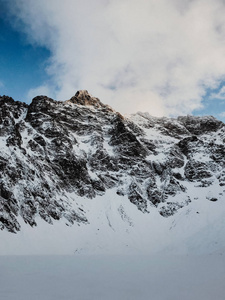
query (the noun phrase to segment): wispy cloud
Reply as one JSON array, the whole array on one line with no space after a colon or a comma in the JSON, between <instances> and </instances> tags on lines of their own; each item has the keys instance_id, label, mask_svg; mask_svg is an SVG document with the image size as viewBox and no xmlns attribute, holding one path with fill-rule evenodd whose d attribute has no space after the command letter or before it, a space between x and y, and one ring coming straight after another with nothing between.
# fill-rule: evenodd
<instances>
[{"instance_id":1,"label":"wispy cloud","mask_svg":"<svg viewBox=\"0 0 225 300\"><path fill-rule=\"evenodd\" d=\"M4 85L3 81L0 80L0 88L4 87Z\"/></svg>"},{"instance_id":2,"label":"wispy cloud","mask_svg":"<svg viewBox=\"0 0 225 300\"><path fill-rule=\"evenodd\" d=\"M43 86L38 86L40 87L30 89L27 96L28 99L26 100L30 100L34 98L35 96L40 95L44 95L50 97L54 96L53 95L53 93L51 87L48 85L41 85Z\"/></svg>"},{"instance_id":3,"label":"wispy cloud","mask_svg":"<svg viewBox=\"0 0 225 300\"><path fill-rule=\"evenodd\" d=\"M225 86L222 86L220 90L216 93L212 93L210 96L211 99L214 99L225 100Z\"/></svg>"},{"instance_id":4,"label":"wispy cloud","mask_svg":"<svg viewBox=\"0 0 225 300\"><path fill-rule=\"evenodd\" d=\"M224 75L225 65L224 55L225 51L225 4L223 0L148 0L93 0L41 0L37 1L19 0L13 0L10 6L12 15L23 22L20 29L26 32L30 42L37 43L50 49L52 55L48 70L51 80L50 88L58 99L66 99L72 96L77 89L87 89L93 94L116 109L123 112L148 111L152 114L157 115L179 114L188 113L201 106L201 101L207 87L215 89Z\"/></svg>"},{"instance_id":5,"label":"wispy cloud","mask_svg":"<svg viewBox=\"0 0 225 300\"><path fill-rule=\"evenodd\" d=\"M225 110L223 113L222 111L219 115L220 117L225 118Z\"/></svg>"}]
</instances>

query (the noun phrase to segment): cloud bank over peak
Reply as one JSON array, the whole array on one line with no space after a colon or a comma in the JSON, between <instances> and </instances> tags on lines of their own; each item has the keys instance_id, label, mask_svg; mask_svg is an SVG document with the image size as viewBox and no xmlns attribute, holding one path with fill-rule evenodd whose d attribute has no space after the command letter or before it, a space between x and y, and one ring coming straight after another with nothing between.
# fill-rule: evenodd
<instances>
[{"instance_id":1,"label":"cloud bank over peak","mask_svg":"<svg viewBox=\"0 0 225 300\"><path fill-rule=\"evenodd\" d=\"M95 1L87 0L41 0L37 1L21 0L15 0L9 3L11 15L17 20L16 24L26 33L29 41L47 47L51 52L51 57L49 61L47 71L50 77L49 81L29 92L29 96L35 96L40 91L52 91L51 97L64 100L70 98L77 89L86 89L92 94L122 113L130 113L138 111L146 111L155 116L185 114L201 107L201 101L207 89L218 87L225 74L225 61L224 57L225 49L225 4L223 0L148 0L99 0Z\"/></svg>"}]
</instances>

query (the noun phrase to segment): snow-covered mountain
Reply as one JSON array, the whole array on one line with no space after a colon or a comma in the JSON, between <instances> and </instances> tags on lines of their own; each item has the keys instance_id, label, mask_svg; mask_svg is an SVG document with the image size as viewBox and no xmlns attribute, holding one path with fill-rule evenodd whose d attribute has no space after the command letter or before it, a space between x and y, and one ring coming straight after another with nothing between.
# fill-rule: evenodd
<instances>
[{"instance_id":1,"label":"snow-covered mountain","mask_svg":"<svg viewBox=\"0 0 225 300\"><path fill-rule=\"evenodd\" d=\"M146 113L139 113L126 118L85 91L79 91L71 99L63 102L53 100L45 96L35 97L30 105L16 101L6 96L0 97L0 218L1 238L0 253L16 254L21 253L28 254L104 252L119 253L140 252L149 253L163 250L190 253L225 252L225 145L225 125L211 116L203 117L184 116L176 118L155 118Z\"/></svg>"}]
</instances>

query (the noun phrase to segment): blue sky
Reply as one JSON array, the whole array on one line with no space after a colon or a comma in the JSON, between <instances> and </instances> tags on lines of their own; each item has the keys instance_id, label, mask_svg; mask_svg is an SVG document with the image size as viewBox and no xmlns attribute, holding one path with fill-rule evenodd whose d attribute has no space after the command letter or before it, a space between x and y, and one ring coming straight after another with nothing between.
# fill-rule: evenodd
<instances>
[{"instance_id":1,"label":"blue sky","mask_svg":"<svg viewBox=\"0 0 225 300\"><path fill-rule=\"evenodd\" d=\"M8 19L4 17L3 12L0 15L0 68L1 72L0 79L0 94L8 95L12 97L16 100L24 101L28 101L27 96L29 89L41 85L44 81L48 80L48 76L45 71L50 53L48 49L32 45L28 42L24 33L15 30L11 25Z\"/></svg>"},{"instance_id":2,"label":"blue sky","mask_svg":"<svg viewBox=\"0 0 225 300\"><path fill-rule=\"evenodd\" d=\"M39 94L45 94L59 100L66 100L76 93L80 89L86 89L92 94L122 113L133 113L137 111L148 111L151 115L162 116L173 116L185 114L206 115L213 115L225 122L225 41L225 3L221 0L171 1L161 0L157 1L113 0L98 0L94 2L90 0L68 0L64 1L56 0L41 0L34 2L26 0L14 0L10 1L0 0L0 95L5 94L11 96L16 100L30 102L33 97Z\"/></svg>"}]
</instances>

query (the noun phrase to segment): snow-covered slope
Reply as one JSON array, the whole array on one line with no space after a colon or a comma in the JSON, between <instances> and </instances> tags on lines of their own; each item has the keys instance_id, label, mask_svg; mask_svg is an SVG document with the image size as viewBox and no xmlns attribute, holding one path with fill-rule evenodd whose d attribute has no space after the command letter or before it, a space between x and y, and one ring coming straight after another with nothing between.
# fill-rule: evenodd
<instances>
[{"instance_id":1,"label":"snow-covered slope","mask_svg":"<svg viewBox=\"0 0 225 300\"><path fill-rule=\"evenodd\" d=\"M138 113L127 119L85 91L79 91L70 100L62 102L55 101L45 96L35 97L30 105L15 101L7 96L0 97L0 216L1 236L0 254L60 254L83 253L153 253L163 251L181 253L200 253L225 252L225 222L223 217L225 210L225 187L224 155L225 125L212 117L198 117L188 116L175 119L151 117L148 113Z\"/></svg>"}]
</instances>

